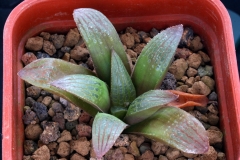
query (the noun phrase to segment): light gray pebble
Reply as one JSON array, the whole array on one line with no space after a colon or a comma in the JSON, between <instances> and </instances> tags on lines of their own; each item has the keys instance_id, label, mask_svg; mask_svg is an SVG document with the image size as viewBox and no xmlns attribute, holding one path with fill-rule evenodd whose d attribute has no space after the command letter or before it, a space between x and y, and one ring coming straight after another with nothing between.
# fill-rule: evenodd
<instances>
[{"instance_id":1,"label":"light gray pebble","mask_svg":"<svg viewBox=\"0 0 240 160\"><path fill-rule=\"evenodd\" d=\"M145 143L145 142L141 144L139 148L140 153L142 154L148 150L151 150L151 147L149 143Z\"/></svg>"},{"instance_id":2,"label":"light gray pebble","mask_svg":"<svg viewBox=\"0 0 240 160\"><path fill-rule=\"evenodd\" d=\"M210 93L208 97L209 99L209 101L217 101L217 93L215 92L211 92L213 93Z\"/></svg>"},{"instance_id":3,"label":"light gray pebble","mask_svg":"<svg viewBox=\"0 0 240 160\"><path fill-rule=\"evenodd\" d=\"M198 69L198 74L200 77L207 76L212 76L213 74L213 67L208 65L207 65L204 67L200 66Z\"/></svg>"}]
</instances>

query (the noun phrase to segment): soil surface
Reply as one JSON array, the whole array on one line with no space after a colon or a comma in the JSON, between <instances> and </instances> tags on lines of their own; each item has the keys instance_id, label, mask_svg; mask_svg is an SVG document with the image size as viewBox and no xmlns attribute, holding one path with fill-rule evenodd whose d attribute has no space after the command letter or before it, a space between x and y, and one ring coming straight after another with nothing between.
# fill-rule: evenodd
<instances>
[{"instance_id":1,"label":"soil surface","mask_svg":"<svg viewBox=\"0 0 240 160\"><path fill-rule=\"evenodd\" d=\"M121 134L112 148L103 158L109 160L185 160L189 159L196 160L226 160L223 145L223 134L219 128L219 116L217 96L215 85L213 69L211 65L211 61L207 53L202 40L197 34L196 36L191 28L185 28L181 41L175 55L175 57L162 84L161 89L172 89L195 94L206 95L209 99L209 104L205 107L199 107L195 106L187 108L187 111L201 121L206 129L211 145L208 152L202 155L188 154L167 146L162 143L151 140L139 135ZM57 159L66 160L66 159L75 160L95 159L95 155L91 147L91 127L93 120L91 116L79 108L62 98L47 92L39 88L26 83L26 97L23 120L25 127L24 154L23 160L53 160ZM69 62L81 65L94 71L94 67L90 56L81 36L76 28L70 30L66 35L54 33L42 32L37 36L28 39L25 46L26 52L22 57L22 62L26 65L37 59L46 57L59 58ZM120 38L124 46L129 59L133 68L142 48L160 31L154 28L148 33L128 27L123 31L119 33Z\"/></svg>"}]
</instances>

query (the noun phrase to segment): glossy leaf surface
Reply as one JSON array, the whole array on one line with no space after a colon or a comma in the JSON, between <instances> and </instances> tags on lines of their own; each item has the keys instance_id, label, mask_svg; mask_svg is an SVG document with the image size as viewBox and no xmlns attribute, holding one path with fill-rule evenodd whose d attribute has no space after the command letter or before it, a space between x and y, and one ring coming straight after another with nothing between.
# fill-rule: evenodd
<instances>
[{"instance_id":1,"label":"glossy leaf surface","mask_svg":"<svg viewBox=\"0 0 240 160\"><path fill-rule=\"evenodd\" d=\"M94 151L98 159L102 158L103 155L112 147L116 140L125 128L128 125L126 124L117 118L111 115L103 113L98 113L95 118L93 122L92 131L92 142Z\"/></svg>"},{"instance_id":2,"label":"glossy leaf surface","mask_svg":"<svg viewBox=\"0 0 240 160\"><path fill-rule=\"evenodd\" d=\"M113 115L118 118L121 119L123 119L125 116L127 112L128 108L124 107L116 106L111 106L110 111L111 115Z\"/></svg>"},{"instance_id":3,"label":"glossy leaf surface","mask_svg":"<svg viewBox=\"0 0 240 160\"><path fill-rule=\"evenodd\" d=\"M56 87L65 91L92 105L100 111L103 112L109 112L110 102L108 90L106 83L100 80L99 78L92 76L88 75L76 74L74 75L69 75L62 78L56 80L51 83L52 86Z\"/></svg>"},{"instance_id":4,"label":"glossy leaf surface","mask_svg":"<svg viewBox=\"0 0 240 160\"><path fill-rule=\"evenodd\" d=\"M170 64L175 54L175 51L178 45L182 35L183 31L183 27L182 25L178 25L176 26L170 27L165 30L164 30L154 37L144 48L137 61L132 75L132 79L136 89L137 93L137 95L140 95L145 92L157 88L161 83L164 78Z\"/></svg>"},{"instance_id":5,"label":"glossy leaf surface","mask_svg":"<svg viewBox=\"0 0 240 160\"><path fill-rule=\"evenodd\" d=\"M122 44L118 35L114 27L108 19L100 12L96 10L88 8L82 8L74 10L73 16L79 30L80 31L83 38L91 55L94 64L98 77L104 81L108 84L110 84L110 70L111 62L110 64L111 54L111 50L114 49L121 59L130 75L130 65L128 64L128 60Z\"/></svg>"},{"instance_id":6,"label":"glossy leaf surface","mask_svg":"<svg viewBox=\"0 0 240 160\"><path fill-rule=\"evenodd\" d=\"M209 147L209 142L207 134L202 124L194 117L188 113L178 108L174 107L166 107L161 109L153 115L147 119L124 130L128 133L133 133L142 135L154 140L163 142L170 146L178 149L182 151L187 153L200 154L207 152Z\"/></svg>"},{"instance_id":7,"label":"glossy leaf surface","mask_svg":"<svg viewBox=\"0 0 240 160\"><path fill-rule=\"evenodd\" d=\"M40 59L33 62L26 66L18 72L18 76L25 81L31 84L41 88L51 93L55 94L64 98L71 102L77 106L80 107L91 115L93 116L99 111L89 104L85 102L73 95L66 92L66 91L53 87L50 88L50 83L53 81L63 77L67 75L76 74L96 75L93 72L79 65L76 65L59 59L51 58L43 58L45 59Z\"/></svg>"},{"instance_id":8,"label":"glossy leaf surface","mask_svg":"<svg viewBox=\"0 0 240 160\"><path fill-rule=\"evenodd\" d=\"M167 104L177 99L178 97L178 96L168 91L164 90L153 90L149 91L136 98L130 105L125 118L124 119L125 122L131 125L134 124L138 123L149 117L155 113L159 108L163 107Z\"/></svg>"},{"instance_id":9,"label":"glossy leaf surface","mask_svg":"<svg viewBox=\"0 0 240 160\"><path fill-rule=\"evenodd\" d=\"M110 94L113 106L128 107L131 102L136 98L136 92L133 84L130 77L121 60L114 50L113 52L112 50L111 65L111 89Z\"/></svg>"}]
</instances>

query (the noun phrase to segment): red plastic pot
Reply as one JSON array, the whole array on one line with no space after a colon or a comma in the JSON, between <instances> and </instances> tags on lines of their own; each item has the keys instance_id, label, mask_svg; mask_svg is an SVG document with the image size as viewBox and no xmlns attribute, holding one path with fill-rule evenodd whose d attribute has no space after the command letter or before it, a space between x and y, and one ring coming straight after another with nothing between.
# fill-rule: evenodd
<instances>
[{"instance_id":1,"label":"red plastic pot","mask_svg":"<svg viewBox=\"0 0 240 160\"><path fill-rule=\"evenodd\" d=\"M42 31L57 32L65 32L70 28L76 27L73 21L72 13L74 9L83 7L94 8L104 13L114 24L118 31L130 26L140 30L148 31L153 27L160 29L173 25L182 23L186 26L191 26L197 34L201 36L207 46L207 50L210 55L214 69L217 90L219 98L220 116L220 122L221 128L224 133L225 151L227 155L227 159L240 159L240 103L239 99L240 95L240 88L232 30L230 18L223 4L218 0L193 0L195 1L181 0L176 1L172 0L133 0L129 1L117 0L100 0L96 1L92 0L25 0L12 11L6 22L4 30L4 55L3 104L3 138L2 142L3 148L2 152L4 160L17 159L22 159L23 153L24 127L22 120L24 101L24 87L23 83L17 75L17 73L22 67L21 56L24 52L24 44L27 38L35 35Z\"/></svg>"}]
</instances>

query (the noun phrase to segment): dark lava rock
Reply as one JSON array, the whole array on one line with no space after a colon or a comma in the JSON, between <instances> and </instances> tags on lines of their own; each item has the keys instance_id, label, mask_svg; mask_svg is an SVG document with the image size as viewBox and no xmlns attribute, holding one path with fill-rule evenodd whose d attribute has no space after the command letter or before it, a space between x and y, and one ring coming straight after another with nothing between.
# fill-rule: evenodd
<instances>
[{"instance_id":1,"label":"dark lava rock","mask_svg":"<svg viewBox=\"0 0 240 160\"><path fill-rule=\"evenodd\" d=\"M65 120L63 114L64 113L56 113L56 114L52 119L53 121L59 123L59 127L62 131L63 130L65 129Z\"/></svg>"},{"instance_id":2,"label":"dark lava rock","mask_svg":"<svg viewBox=\"0 0 240 160\"><path fill-rule=\"evenodd\" d=\"M36 55L37 59L46 58L50 58L49 54L42 52L37 52Z\"/></svg>"},{"instance_id":3,"label":"dark lava rock","mask_svg":"<svg viewBox=\"0 0 240 160\"><path fill-rule=\"evenodd\" d=\"M158 34L160 32L155 28L154 28L150 31L150 35L152 38Z\"/></svg>"},{"instance_id":4,"label":"dark lava rock","mask_svg":"<svg viewBox=\"0 0 240 160\"><path fill-rule=\"evenodd\" d=\"M175 90L176 88L176 80L173 74L172 74L168 72L167 73L160 87L160 89L167 90Z\"/></svg>"},{"instance_id":5,"label":"dark lava rock","mask_svg":"<svg viewBox=\"0 0 240 160\"><path fill-rule=\"evenodd\" d=\"M40 121L46 120L48 118L48 114L47 107L43 104L39 102L37 102L33 104L33 109L37 115Z\"/></svg>"},{"instance_id":6,"label":"dark lava rock","mask_svg":"<svg viewBox=\"0 0 240 160\"><path fill-rule=\"evenodd\" d=\"M42 90L41 93L41 95L45 97L46 96L52 96L52 93L48 92L49 91Z\"/></svg>"},{"instance_id":7,"label":"dark lava rock","mask_svg":"<svg viewBox=\"0 0 240 160\"><path fill-rule=\"evenodd\" d=\"M38 147L36 143L32 140L25 140L24 143L24 154L26 155L30 155L31 154L36 150L37 150Z\"/></svg>"},{"instance_id":8,"label":"dark lava rock","mask_svg":"<svg viewBox=\"0 0 240 160\"><path fill-rule=\"evenodd\" d=\"M66 129L66 130L70 131L74 128L75 128L78 123L76 119L75 121L67 121L65 125Z\"/></svg>"},{"instance_id":9,"label":"dark lava rock","mask_svg":"<svg viewBox=\"0 0 240 160\"><path fill-rule=\"evenodd\" d=\"M30 107L34 106L33 105L36 101L31 97L27 97L25 100L25 104Z\"/></svg>"},{"instance_id":10,"label":"dark lava rock","mask_svg":"<svg viewBox=\"0 0 240 160\"><path fill-rule=\"evenodd\" d=\"M193 30L191 28L187 27L184 29L184 30L181 40L180 39L179 47L189 47L190 45L190 43L193 38Z\"/></svg>"},{"instance_id":11,"label":"dark lava rock","mask_svg":"<svg viewBox=\"0 0 240 160\"><path fill-rule=\"evenodd\" d=\"M209 96L208 95L209 101L217 101L217 96L216 92L212 92Z\"/></svg>"},{"instance_id":12,"label":"dark lava rock","mask_svg":"<svg viewBox=\"0 0 240 160\"><path fill-rule=\"evenodd\" d=\"M50 40L52 41L54 46L55 46L56 49L60 49L62 47L65 40L65 36L63 35L54 34L50 36Z\"/></svg>"},{"instance_id":13,"label":"dark lava rock","mask_svg":"<svg viewBox=\"0 0 240 160\"><path fill-rule=\"evenodd\" d=\"M39 120L35 112L34 113L31 109L27 109L23 117L23 120L24 124L29 125L30 124L34 124L38 123Z\"/></svg>"}]
</instances>

